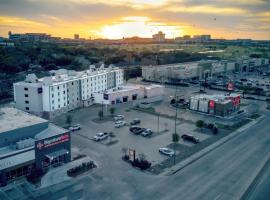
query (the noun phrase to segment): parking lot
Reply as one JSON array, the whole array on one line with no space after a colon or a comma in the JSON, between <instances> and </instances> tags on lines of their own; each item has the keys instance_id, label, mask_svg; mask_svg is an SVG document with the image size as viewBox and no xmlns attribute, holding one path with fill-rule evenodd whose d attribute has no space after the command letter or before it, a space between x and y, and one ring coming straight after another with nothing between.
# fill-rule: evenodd
<instances>
[{"instance_id":1,"label":"parking lot","mask_svg":"<svg viewBox=\"0 0 270 200\"><path fill-rule=\"evenodd\" d=\"M158 149L162 147L168 147L172 148L172 135L175 130L175 120L170 118L163 117L159 117L156 115L146 113L132 109L132 104L124 104L116 106L116 114L114 115L120 114L125 116L124 120L128 123L125 127L115 128L113 118L110 117L109 110L104 107L105 115L107 115L106 120L98 120L98 111L102 108L99 106L95 106L74 111L69 113L72 117L73 121L72 124L77 124L78 122L81 126L81 130L72 132L72 137L77 138L79 137L89 144L85 147L77 142L73 145L80 149L81 153L84 153L96 160L98 162L108 161L105 162L112 162L120 160L123 154L121 149L124 147L136 150L135 151L137 156L142 153L146 155L146 159L152 163L152 166L160 163L168 159L169 157L158 152ZM183 134L191 134L197 138L202 142L213 135L212 134L202 133L196 128L195 124L190 122L177 120L176 123L176 131L180 136ZM141 120L141 122L138 126L151 129L154 133L152 135L145 137L134 134L129 130L130 126L129 124L135 117ZM184 140L180 138L176 149L176 154L180 155L197 144ZM110 137L107 139L98 142L93 140L93 137L99 132L112 132L114 137ZM65 127L65 116L62 116L55 119L55 123L61 126ZM161 103L155 106L159 106L163 104Z\"/></svg>"}]
</instances>

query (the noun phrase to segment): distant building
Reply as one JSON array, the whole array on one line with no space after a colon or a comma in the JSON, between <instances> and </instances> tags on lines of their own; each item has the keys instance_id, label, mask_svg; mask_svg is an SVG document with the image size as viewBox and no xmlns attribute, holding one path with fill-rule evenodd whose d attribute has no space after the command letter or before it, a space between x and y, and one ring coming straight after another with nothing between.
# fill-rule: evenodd
<instances>
[{"instance_id":1,"label":"distant building","mask_svg":"<svg viewBox=\"0 0 270 200\"><path fill-rule=\"evenodd\" d=\"M4 186L14 180L23 177L27 176L34 172L42 172L49 169L71 161L71 140L69 131L50 123L46 120L29 114L14 108L6 108L0 108L0 131L0 186Z\"/></svg>"},{"instance_id":2,"label":"distant building","mask_svg":"<svg viewBox=\"0 0 270 200\"><path fill-rule=\"evenodd\" d=\"M191 36L189 35L184 35L183 38L185 40L190 40L191 38Z\"/></svg>"},{"instance_id":3,"label":"distant building","mask_svg":"<svg viewBox=\"0 0 270 200\"><path fill-rule=\"evenodd\" d=\"M165 34L163 32L159 31L158 33L153 35L152 37L155 42L164 42L165 40Z\"/></svg>"},{"instance_id":4,"label":"distant building","mask_svg":"<svg viewBox=\"0 0 270 200\"><path fill-rule=\"evenodd\" d=\"M113 88L115 88L123 84L123 73L122 69L110 66L107 68L101 67L96 69L94 65L87 70L78 72L61 69L62 70L51 71L52 76L45 77L38 79L34 74L30 74L26 77L25 81L14 83L14 99L16 108L20 109L24 111L50 118L73 109L80 107L92 105L95 101L93 93L107 90Z\"/></svg>"},{"instance_id":5,"label":"distant building","mask_svg":"<svg viewBox=\"0 0 270 200\"><path fill-rule=\"evenodd\" d=\"M79 40L80 39L79 34L74 34L74 38L75 40Z\"/></svg>"},{"instance_id":6,"label":"distant building","mask_svg":"<svg viewBox=\"0 0 270 200\"><path fill-rule=\"evenodd\" d=\"M15 41L21 40L34 41L46 41L50 39L51 37L52 36L45 33L33 33L17 34L13 34L10 30L8 34L9 35L9 39Z\"/></svg>"},{"instance_id":7,"label":"distant building","mask_svg":"<svg viewBox=\"0 0 270 200\"><path fill-rule=\"evenodd\" d=\"M235 70L235 62L229 61L216 61L212 60L206 61L202 60L202 61L193 62L189 62L173 64L150 66L142 66L142 75L144 80L162 83L177 83L186 80L194 79L209 78L209 77L227 72L231 72Z\"/></svg>"},{"instance_id":8,"label":"distant building","mask_svg":"<svg viewBox=\"0 0 270 200\"><path fill-rule=\"evenodd\" d=\"M193 38L194 41L202 42L206 42L211 40L211 35L194 35Z\"/></svg>"}]
</instances>

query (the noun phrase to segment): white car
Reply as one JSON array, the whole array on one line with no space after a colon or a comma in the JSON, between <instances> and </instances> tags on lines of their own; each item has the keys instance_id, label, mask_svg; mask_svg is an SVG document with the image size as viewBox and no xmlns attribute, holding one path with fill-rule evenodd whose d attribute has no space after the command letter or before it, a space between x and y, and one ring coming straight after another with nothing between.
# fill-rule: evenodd
<instances>
[{"instance_id":1,"label":"white car","mask_svg":"<svg viewBox=\"0 0 270 200\"><path fill-rule=\"evenodd\" d=\"M115 121L123 120L124 119L124 115L116 115L114 118Z\"/></svg>"},{"instance_id":2,"label":"white car","mask_svg":"<svg viewBox=\"0 0 270 200\"><path fill-rule=\"evenodd\" d=\"M108 138L109 134L105 132L103 133L97 133L94 137L93 139L96 141L100 141Z\"/></svg>"},{"instance_id":3,"label":"white car","mask_svg":"<svg viewBox=\"0 0 270 200\"><path fill-rule=\"evenodd\" d=\"M175 151L169 148L163 147L164 148L159 148L159 151L160 153L171 157L175 155Z\"/></svg>"},{"instance_id":4,"label":"white car","mask_svg":"<svg viewBox=\"0 0 270 200\"><path fill-rule=\"evenodd\" d=\"M154 132L150 129L148 129L144 130L141 134L142 136L146 137L152 134Z\"/></svg>"},{"instance_id":5,"label":"white car","mask_svg":"<svg viewBox=\"0 0 270 200\"><path fill-rule=\"evenodd\" d=\"M70 132L71 131L76 131L81 129L81 128L80 124L76 124L69 127Z\"/></svg>"},{"instance_id":6,"label":"white car","mask_svg":"<svg viewBox=\"0 0 270 200\"><path fill-rule=\"evenodd\" d=\"M115 127L118 128L122 127L126 125L126 122L124 121L116 121L115 123Z\"/></svg>"}]
</instances>

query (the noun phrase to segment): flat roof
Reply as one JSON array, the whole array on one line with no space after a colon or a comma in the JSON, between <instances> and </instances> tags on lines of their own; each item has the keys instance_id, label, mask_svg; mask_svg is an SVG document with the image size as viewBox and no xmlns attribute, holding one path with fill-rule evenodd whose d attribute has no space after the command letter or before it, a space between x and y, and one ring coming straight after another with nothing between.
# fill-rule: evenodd
<instances>
[{"instance_id":1,"label":"flat roof","mask_svg":"<svg viewBox=\"0 0 270 200\"><path fill-rule=\"evenodd\" d=\"M35 136L35 139L39 140L44 139L58 135L59 135L69 132L66 129L59 127L53 124L49 124L48 128L47 128L39 133Z\"/></svg>"},{"instance_id":2,"label":"flat roof","mask_svg":"<svg viewBox=\"0 0 270 200\"><path fill-rule=\"evenodd\" d=\"M4 108L0 108L0 125L1 123L0 129L0 133L9 131L37 124L41 123L48 122L48 121L44 119L17 109L16 108L8 107L2 107Z\"/></svg>"}]
</instances>

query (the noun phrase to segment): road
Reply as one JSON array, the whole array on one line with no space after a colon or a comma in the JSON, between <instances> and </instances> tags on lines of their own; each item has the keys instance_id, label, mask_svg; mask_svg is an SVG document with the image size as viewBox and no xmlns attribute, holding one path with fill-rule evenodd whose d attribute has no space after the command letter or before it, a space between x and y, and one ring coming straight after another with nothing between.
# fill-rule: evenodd
<instances>
[{"instance_id":1,"label":"road","mask_svg":"<svg viewBox=\"0 0 270 200\"><path fill-rule=\"evenodd\" d=\"M61 189L61 194L66 195L71 199L81 198L86 200L91 199L118 199L131 200L152 199L161 199L168 200L172 199L203 200L231 200L238 199L248 186L269 154L270 150L270 143L269 126L270 117L268 113L268 116L258 123L221 146L177 173L171 176L157 176L141 172L131 167L122 161L111 156L114 147L110 148L104 148L104 153L100 148L100 152L93 152L98 146L82 138L74 136L73 141L74 145L79 146L85 154L86 152L94 158L99 160L99 169L85 177L89 179L79 190L80 194L76 192L70 193L76 186L66 189ZM42 199L52 197L44 195ZM50 188L51 193L54 188Z\"/></svg>"},{"instance_id":2,"label":"road","mask_svg":"<svg viewBox=\"0 0 270 200\"><path fill-rule=\"evenodd\" d=\"M251 191L248 194L246 200L266 200L270 199L270 189L269 191L270 185L270 162L266 162L268 163L264 166L264 171L263 169L261 173L262 175L258 177L258 180L253 183L252 186L253 186Z\"/></svg>"}]
</instances>

